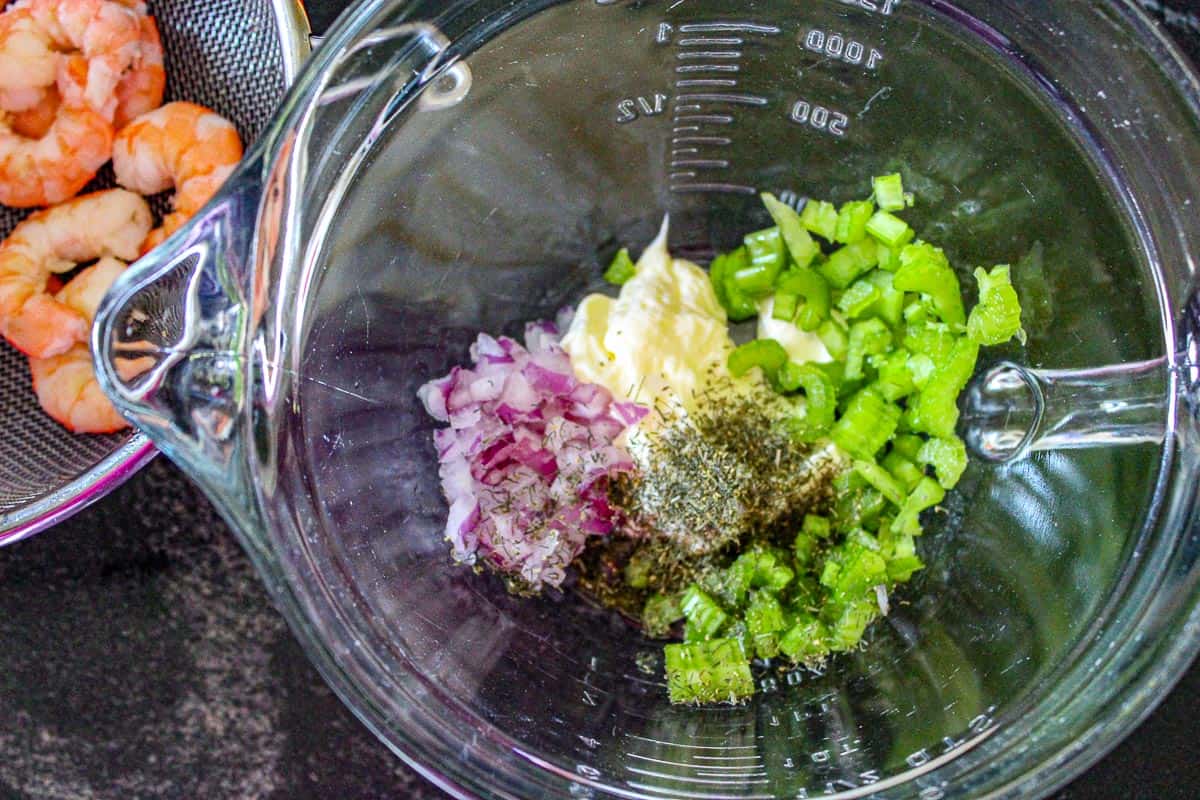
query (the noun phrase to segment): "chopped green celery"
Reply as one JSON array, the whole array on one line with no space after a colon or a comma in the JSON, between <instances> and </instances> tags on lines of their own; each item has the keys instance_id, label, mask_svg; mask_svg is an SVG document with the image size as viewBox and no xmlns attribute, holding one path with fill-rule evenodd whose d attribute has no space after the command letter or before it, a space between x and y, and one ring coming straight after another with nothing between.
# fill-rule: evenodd
<instances>
[{"instance_id":1,"label":"chopped green celery","mask_svg":"<svg viewBox=\"0 0 1200 800\"><path fill-rule=\"evenodd\" d=\"M736 378L741 377L754 367L760 367L767 379L773 379L776 374L788 361L788 354L781 344L773 339L757 339L735 348L728 357L727 364L730 373Z\"/></svg>"},{"instance_id":2,"label":"chopped green celery","mask_svg":"<svg viewBox=\"0 0 1200 800\"><path fill-rule=\"evenodd\" d=\"M839 567L832 584L827 587L832 590L835 600L846 601L861 596L877 585L886 585L888 580L886 560L877 541L866 531L859 529L851 532L847 541L832 558L837 561ZM869 540L869 544L865 544L860 540Z\"/></svg>"},{"instance_id":3,"label":"chopped green celery","mask_svg":"<svg viewBox=\"0 0 1200 800\"><path fill-rule=\"evenodd\" d=\"M920 536L922 531L919 521L919 514L926 509L936 505L944 499L945 491L937 482L925 476L909 494L899 513L893 523L892 527L895 532L912 536Z\"/></svg>"},{"instance_id":4,"label":"chopped green celery","mask_svg":"<svg viewBox=\"0 0 1200 800\"><path fill-rule=\"evenodd\" d=\"M902 177L899 173L874 177L872 182L874 199L880 208L886 211L893 211L902 210L909 204L906 200Z\"/></svg>"},{"instance_id":5,"label":"chopped green celery","mask_svg":"<svg viewBox=\"0 0 1200 800\"><path fill-rule=\"evenodd\" d=\"M664 638L670 635L671 627L683 617L679 596L656 593L647 600L643 608L642 617L642 623L645 634L652 638Z\"/></svg>"},{"instance_id":6,"label":"chopped green celery","mask_svg":"<svg viewBox=\"0 0 1200 800\"><path fill-rule=\"evenodd\" d=\"M809 199L800 213L800 221L807 230L820 236L829 242L834 242L837 232L838 210L832 203L825 201L818 201Z\"/></svg>"},{"instance_id":7,"label":"chopped green celery","mask_svg":"<svg viewBox=\"0 0 1200 800\"><path fill-rule=\"evenodd\" d=\"M743 246L731 252L716 257L710 266L710 280L719 301L732 321L739 322L756 316L758 312L757 306L753 299L745 295L734 282L733 277L737 271L749 266L749 255Z\"/></svg>"},{"instance_id":8,"label":"chopped green celery","mask_svg":"<svg viewBox=\"0 0 1200 800\"><path fill-rule=\"evenodd\" d=\"M926 243L905 245L900 254L901 266L895 274L894 285L900 290L919 292L929 297L938 316L949 325L965 325L966 319L959 282L943 251Z\"/></svg>"},{"instance_id":9,"label":"chopped green celery","mask_svg":"<svg viewBox=\"0 0 1200 800\"><path fill-rule=\"evenodd\" d=\"M880 298L880 291L873 283L865 279L860 279L853 284L844 292L836 305L848 318L854 319L864 314Z\"/></svg>"},{"instance_id":10,"label":"chopped green celery","mask_svg":"<svg viewBox=\"0 0 1200 800\"><path fill-rule=\"evenodd\" d=\"M752 593L745 614L745 621L753 643L756 655L761 658L772 658L778 654L779 637L788 628L783 609L776 596L768 592L757 591Z\"/></svg>"},{"instance_id":11,"label":"chopped green celery","mask_svg":"<svg viewBox=\"0 0 1200 800\"><path fill-rule=\"evenodd\" d=\"M741 554L727 569L728 594L735 604L740 606L745 602L746 592L751 589L760 589L777 594L787 587L795 577L795 572L786 563L786 557L774 551L760 548L754 548Z\"/></svg>"},{"instance_id":12,"label":"chopped green celery","mask_svg":"<svg viewBox=\"0 0 1200 800\"><path fill-rule=\"evenodd\" d=\"M623 285L636 275L636 268L627 248L621 248L618 252L605 272L603 276L606 281L617 286Z\"/></svg>"},{"instance_id":13,"label":"chopped green celery","mask_svg":"<svg viewBox=\"0 0 1200 800\"><path fill-rule=\"evenodd\" d=\"M800 304L800 296L794 293L777 291L775 295L772 310L772 319L789 322L795 318Z\"/></svg>"},{"instance_id":14,"label":"chopped green celery","mask_svg":"<svg viewBox=\"0 0 1200 800\"><path fill-rule=\"evenodd\" d=\"M829 642L829 649L834 652L845 652L856 648L861 641L868 625L880 615L880 609L873 591L869 597L857 598L843 605L839 614L830 627Z\"/></svg>"},{"instance_id":15,"label":"chopped green celery","mask_svg":"<svg viewBox=\"0 0 1200 800\"><path fill-rule=\"evenodd\" d=\"M935 317L930 304L927 299L917 295L910 295L906 297L916 297L905 304L903 314L906 324L916 326L933 322Z\"/></svg>"},{"instance_id":16,"label":"chopped green celery","mask_svg":"<svg viewBox=\"0 0 1200 800\"><path fill-rule=\"evenodd\" d=\"M861 475L868 483L882 494L888 500L898 507L903 505L907 496L907 490L886 469L871 461L856 460L853 465L853 469Z\"/></svg>"},{"instance_id":17,"label":"chopped green celery","mask_svg":"<svg viewBox=\"0 0 1200 800\"><path fill-rule=\"evenodd\" d=\"M777 285L777 292L798 295L804 299L804 305L800 308L796 318L797 325L803 330L808 331L816 330L824 320L830 319L831 295L829 284L816 270L808 267L792 266L780 276Z\"/></svg>"},{"instance_id":18,"label":"chopped green celery","mask_svg":"<svg viewBox=\"0 0 1200 800\"><path fill-rule=\"evenodd\" d=\"M876 211L866 225L866 232L889 250L898 248L910 242L916 234L906 222L885 210Z\"/></svg>"},{"instance_id":19,"label":"chopped green celery","mask_svg":"<svg viewBox=\"0 0 1200 800\"><path fill-rule=\"evenodd\" d=\"M993 268L990 273L982 268L977 268L974 274L979 287L979 302L972 310L967 323L967 333L972 340L982 345L998 345L1006 342L1015 336L1023 343L1025 336L1021 323L1021 309L1018 297L1011 281L1009 266L1001 265Z\"/></svg>"},{"instance_id":20,"label":"chopped green celery","mask_svg":"<svg viewBox=\"0 0 1200 800\"><path fill-rule=\"evenodd\" d=\"M828 654L828 631L823 623L809 615L804 615L786 632L779 642L779 650L794 662L810 661L822 658Z\"/></svg>"},{"instance_id":21,"label":"chopped green celery","mask_svg":"<svg viewBox=\"0 0 1200 800\"><path fill-rule=\"evenodd\" d=\"M689 640L703 640L713 638L728 620L728 615L712 597L695 584L691 584L684 592L680 605L683 615L687 622L687 635Z\"/></svg>"},{"instance_id":22,"label":"chopped green celery","mask_svg":"<svg viewBox=\"0 0 1200 800\"><path fill-rule=\"evenodd\" d=\"M714 639L709 641L666 645L664 649L665 669L671 703L696 704L726 702L734 703L749 697L754 693L754 685L746 652L741 641L737 639Z\"/></svg>"},{"instance_id":23,"label":"chopped green celery","mask_svg":"<svg viewBox=\"0 0 1200 800\"><path fill-rule=\"evenodd\" d=\"M820 248L803 225L800 215L792 208L769 193L762 193L761 198L767 210L778 227L793 262L798 266L807 267L820 252Z\"/></svg>"},{"instance_id":24,"label":"chopped green celery","mask_svg":"<svg viewBox=\"0 0 1200 800\"><path fill-rule=\"evenodd\" d=\"M893 347L893 337L891 332L881 320L873 318L852 324L849 333L849 342L846 359L844 379L852 381L862 378L864 374L863 367L865 358L869 355L877 355L885 353Z\"/></svg>"},{"instance_id":25,"label":"chopped green celery","mask_svg":"<svg viewBox=\"0 0 1200 800\"><path fill-rule=\"evenodd\" d=\"M898 327L902 319L905 294L894 287L892 273L877 269L870 272L862 280L870 281L879 291L879 298L866 310L866 314L878 317L893 327Z\"/></svg>"},{"instance_id":26,"label":"chopped green celery","mask_svg":"<svg viewBox=\"0 0 1200 800\"><path fill-rule=\"evenodd\" d=\"M959 437L955 436L948 438L932 438L923 445L917 456L918 461L933 468L942 487L948 490L956 486L967 466L967 456L965 444Z\"/></svg>"},{"instance_id":27,"label":"chopped green celery","mask_svg":"<svg viewBox=\"0 0 1200 800\"><path fill-rule=\"evenodd\" d=\"M941 363L923 388L908 405L908 424L913 431L926 433L932 436L948 439L954 436L959 414L957 403L958 397L969 381L974 371L980 346L964 337L956 342L945 360Z\"/></svg>"},{"instance_id":28,"label":"chopped green celery","mask_svg":"<svg viewBox=\"0 0 1200 800\"><path fill-rule=\"evenodd\" d=\"M919 436L908 434L896 436L892 443L891 447L893 451L898 453L906 459L915 463L918 461L919 452L925 441Z\"/></svg>"},{"instance_id":29,"label":"chopped green celery","mask_svg":"<svg viewBox=\"0 0 1200 800\"><path fill-rule=\"evenodd\" d=\"M838 361L844 360L848 351L848 337L845 328L830 318L817 327L816 333L831 356Z\"/></svg>"},{"instance_id":30,"label":"chopped green celery","mask_svg":"<svg viewBox=\"0 0 1200 800\"><path fill-rule=\"evenodd\" d=\"M877 371L876 386L884 397L890 402L895 402L911 394L917 389L909 365L912 356L904 349L897 349L888 354L874 357L870 360Z\"/></svg>"},{"instance_id":31,"label":"chopped green celery","mask_svg":"<svg viewBox=\"0 0 1200 800\"><path fill-rule=\"evenodd\" d=\"M850 201L842 205L838 215L835 239L838 243L849 244L854 244L866 238L867 232L867 224L875 210L873 201L867 200L865 201Z\"/></svg>"},{"instance_id":32,"label":"chopped green celery","mask_svg":"<svg viewBox=\"0 0 1200 800\"><path fill-rule=\"evenodd\" d=\"M926 322L914 324L905 325L902 341L903 346L915 354L923 354L930 357L935 365L939 365L947 360L956 342L961 338L950 331L946 325L939 323Z\"/></svg>"},{"instance_id":33,"label":"chopped green celery","mask_svg":"<svg viewBox=\"0 0 1200 800\"><path fill-rule=\"evenodd\" d=\"M913 573L923 568L924 564L916 554L915 540L913 536L905 533L898 533L889 528L881 538L887 565L888 579L900 583L908 581Z\"/></svg>"},{"instance_id":34,"label":"chopped green celery","mask_svg":"<svg viewBox=\"0 0 1200 800\"><path fill-rule=\"evenodd\" d=\"M786 250L780 230L777 226L747 234L743 239L749 260L748 265L734 273L734 281L742 291L749 295L758 296L768 293L786 264Z\"/></svg>"},{"instance_id":35,"label":"chopped green celery","mask_svg":"<svg viewBox=\"0 0 1200 800\"><path fill-rule=\"evenodd\" d=\"M918 465L894 450L886 455L880 463L904 488L905 495L912 490L925 474Z\"/></svg>"},{"instance_id":36,"label":"chopped green celery","mask_svg":"<svg viewBox=\"0 0 1200 800\"><path fill-rule=\"evenodd\" d=\"M801 441L811 442L827 434L833 424L837 405L837 391L834 383L823 370L812 364L803 364L799 365L789 362L781 372L785 379L780 381L784 390L790 392L803 389L805 397L805 414L801 417L794 417L788 421L788 428L791 434Z\"/></svg>"},{"instance_id":37,"label":"chopped green celery","mask_svg":"<svg viewBox=\"0 0 1200 800\"><path fill-rule=\"evenodd\" d=\"M858 527L877 527L876 523L888 508L889 504L885 497L877 490L868 486L836 500L834 509L835 525L840 530L846 530Z\"/></svg>"},{"instance_id":38,"label":"chopped green celery","mask_svg":"<svg viewBox=\"0 0 1200 800\"><path fill-rule=\"evenodd\" d=\"M882 270L893 273L899 269L900 265L900 256L901 246L889 247L881 245L877 247L877 257L878 267Z\"/></svg>"},{"instance_id":39,"label":"chopped green celery","mask_svg":"<svg viewBox=\"0 0 1200 800\"><path fill-rule=\"evenodd\" d=\"M801 572L812 566L819 547L819 542L818 538L802 530L795 535L792 546L792 553L797 569Z\"/></svg>"},{"instance_id":40,"label":"chopped green celery","mask_svg":"<svg viewBox=\"0 0 1200 800\"><path fill-rule=\"evenodd\" d=\"M846 289L858 277L876 266L878 260L877 245L873 239L864 238L858 242L844 246L831 254L826 262L817 266L817 271L836 289Z\"/></svg>"},{"instance_id":41,"label":"chopped green celery","mask_svg":"<svg viewBox=\"0 0 1200 800\"><path fill-rule=\"evenodd\" d=\"M924 388L936 370L936 365L931 357L922 353L917 353L910 356L907 365L915 387L919 390Z\"/></svg>"},{"instance_id":42,"label":"chopped green celery","mask_svg":"<svg viewBox=\"0 0 1200 800\"><path fill-rule=\"evenodd\" d=\"M830 520L826 517L812 514L806 514L802 524L802 534L818 539L828 539L832 534L832 529Z\"/></svg>"},{"instance_id":43,"label":"chopped green celery","mask_svg":"<svg viewBox=\"0 0 1200 800\"><path fill-rule=\"evenodd\" d=\"M875 389L868 387L857 392L850 401L842 417L834 424L830 435L834 442L853 457L865 460L871 460L894 434L900 419L901 412L898 407L890 403Z\"/></svg>"}]
</instances>

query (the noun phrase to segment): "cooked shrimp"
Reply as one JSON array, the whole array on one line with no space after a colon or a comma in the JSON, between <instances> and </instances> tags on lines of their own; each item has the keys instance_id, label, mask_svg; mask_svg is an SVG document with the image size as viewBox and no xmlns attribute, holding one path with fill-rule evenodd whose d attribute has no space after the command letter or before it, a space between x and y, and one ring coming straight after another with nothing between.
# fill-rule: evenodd
<instances>
[{"instance_id":1,"label":"cooked shrimp","mask_svg":"<svg viewBox=\"0 0 1200 800\"><path fill-rule=\"evenodd\" d=\"M210 110L191 103L173 102L142 116L121 130L116 139L113 151L113 164L117 180L122 186L145 195L151 195L174 187L173 213L166 216L161 227L152 232L143 245L143 252L151 249L177 230L210 200L243 156L242 144L234 125Z\"/></svg>"},{"instance_id":2,"label":"cooked shrimp","mask_svg":"<svg viewBox=\"0 0 1200 800\"><path fill-rule=\"evenodd\" d=\"M166 80L163 49L158 28L153 17L143 16L140 20L141 33L138 54L130 70L117 87L116 92L117 103L113 126L119 131L133 120L162 106Z\"/></svg>"},{"instance_id":3,"label":"cooked shrimp","mask_svg":"<svg viewBox=\"0 0 1200 800\"><path fill-rule=\"evenodd\" d=\"M152 226L152 215L144 199L125 190L110 190L92 194L34 214L18 225L0 247L0 332L17 348L31 356L43 358L63 353L89 336L89 322L83 315L46 292L51 274L68 272L79 263L110 256L131 260L138 256L139 246Z\"/></svg>"},{"instance_id":4,"label":"cooked shrimp","mask_svg":"<svg viewBox=\"0 0 1200 800\"><path fill-rule=\"evenodd\" d=\"M79 100L111 122L117 107L117 86L138 57L142 35L140 16L136 10L108 0L20 0L0 15L0 90L19 93L29 89L44 89L55 83L61 55L80 54L88 67ZM64 100L71 104L75 99L64 95Z\"/></svg>"},{"instance_id":5,"label":"cooked shrimp","mask_svg":"<svg viewBox=\"0 0 1200 800\"><path fill-rule=\"evenodd\" d=\"M50 130L58 115L61 105L61 99L57 90L38 90L38 101L19 110L12 111L9 116L9 124L13 133L25 138L35 140L43 138Z\"/></svg>"},{"instance_id":6,"label":"cooked shrimp","mask_svg":"<svg viewBox=\"0 0 1200 800\"><path fill-rule=\"evenodd\" d=\"M47 414L74 433L110 433L128 427L128 422L122 418L100 388L96 380L90 348L87 343L76 343L67 352L47 358L29 358L34 390L40 404ZM113 258L104 258L78 275L56 294L55 300L78 314L90 324L102 298L127 265Z\"/></svg>"},{"instance_id":7,"label":"cooked shrimp","mask_svg":"<svg viewBox=\"0 0 1200 800\"><path fill-rule=\"evenodd\" d=\"M51 205L72 198L90 181L111 156L114 133L112 126L100 113L81 103L68 101L62 104L49 127L39 139L22 136L21 125L8 114L0 112L0 204L22 208ZM66 98L87 74L87 62L80 55L60 59L58 85L63 88L62 96ZM38 132L25 125L25 132Z\"/></svg>"}]
</instances>

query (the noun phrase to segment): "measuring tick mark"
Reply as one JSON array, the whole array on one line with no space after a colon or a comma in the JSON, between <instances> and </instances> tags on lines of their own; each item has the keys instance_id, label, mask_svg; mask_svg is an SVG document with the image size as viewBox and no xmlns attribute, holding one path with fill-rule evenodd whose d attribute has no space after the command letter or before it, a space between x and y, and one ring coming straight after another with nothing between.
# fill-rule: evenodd
<instances>
[{"instance_id":1,"label":"measuring tick mark","mask_svg":"<svg viewBox=\"0 0 1200 800\"><path fill-rule=\"evenodd\" d=\"M726 93L713 93L709 94L684 94L677 97L678 101L707 102L725 102L757 106L765 106L769 102L766 98L754 95Z\"/></svg>"},{"instance_id":2,"label":"measuring tick mark","mask_svg":"<svg viewBox=\"0 0 1200 800\"><path fill-rule=\"evenodd\" d=\"M680 25L678 30L682 33L736 32L756 33L766 35L774 35L780 33L781 29L775 26L744 22L715 22L713 23L691 23Z\"/></svg>"},{"instance_id":3,"label":"measuring tick mark","mask_svg":"<svg viewBox=\"0 0 1200 800\"><path fill-rule=\"evenodd\" d=\"M701 107L699 105L691 104L687 104L683 105L677 105L673 113L677 117L682 112L687 112L700 111Z\"/></svg>"},{"instance_id":4,"label":"measuring tick mark","mask_svg":"<svg viewBox=\"0 0 1200 800\"><path fill-rule=\"evenodd\" d=\"M681 46L727 45L731 45L735 46L744 44L744 39L737 37L701 37L699 38L689 38L681 39L676 43Z\"/></svg>"},{"instance_id":5,"label":"measuring tick mark","mask_svg":"<svg viewBox=\"0 0 1200 800\"><path fill-rule=\"evenodd\" d=\"M732 140L726 137L706 136L687 136L685 137L676 137L672 139L673 143L682 144L709 144L723 146L731 144Z\"/></svg>"},{"instance_id":6,"label":"measuring tick mark","mask_svg":"<svg viewBox=\"0 0 1200 800\"><path fill-rule=\"evenodd\" d=\"M691 178L696 176L696 173L693 171L686 171L682 172L673 172L669 174L669 178L673 180L681 178Z\"/></svg>"},{"instance_id":7,"label":"measuring tick mark","mask_svg":"<svg viewBox=\"0 0 1200 800\"><path fill-rule=\"evenodd\" d=\"M678 73L713 72L740 72L740 65L736 64L703 64L701 65L685 65L677 66L675 70Z\"/></svg>"},{"instance_id":8,"label":"measuring tick mark","mask_svg":"<svg viewBox=\"0 0 1200 800\"><path fill-rule=\"evenodd\" d=\"M723 87L736 87L739 82L735 79L725 79L712 78L708 79L688 79L676 81L675 86L679 88Z\"/></svg>"},{"instance_id":9,"label":"measuring tick mark","mask_svg":"<svg viewBox=\"0 0 1200 800\"><path fill-rule=\"evenodd\" d=\"M696 122L718 124L730 124L734 122L734 117L727 115L675 115L675 122Z\"/></svg>"},{"instance_id":10,"label":"measuring tick mark","mask_svg":"<svg viewBox=\"0 0 1200 800\"><path fill-rule=\"evenodd\" d=\"M690 167L704 169L720 169L727 168L730 162L722 159L682 159L671 161L669 165L671 168Z\"/></svg>"},{"instance_id":11,"label":"measuring tick mark","mask_svg":"<svg viewBox=\"0 0 1200 800\"><path fill-rule=\"evenodd\" d=\"M698 126L677 126L673 128L673 133L697 132L701 130Z\"/></svg>"},{"instance_id":12,"label":"measuring tick mark","mask_svg":"<svg viewBox=\"0 0 1200 800\"><path fill-rule=\"evenodd\" d=\"M671 191L678 193L732 193L750 195L755 195L758 191L753 187L735 184L717 183L694 183L671 186Z\"/></svg>"},{"instance_id":13,"label":"measuring tick mark","mask_svg":"<svg viewBox=\"0 0 1200 800\"><path fill-rule=\"evenodd\" d=\"M699 154L699 148L693 147L687 147L685 148L673 148L671 152L672 156L675 157L685 155Z\"/></svg>"},{"instance_id":14,"label":"measuring tick mark","mask_svg":"<svg viewBox=\"0 0 1200 800\"><path fill-rule=\"evenodd\" d=\"M742 54L740 51L686 51L677 53L676 58L680 60L703 59L710 59L721 60L726 59L731 60L741 58Z\"/></svg>"}]
</instances>

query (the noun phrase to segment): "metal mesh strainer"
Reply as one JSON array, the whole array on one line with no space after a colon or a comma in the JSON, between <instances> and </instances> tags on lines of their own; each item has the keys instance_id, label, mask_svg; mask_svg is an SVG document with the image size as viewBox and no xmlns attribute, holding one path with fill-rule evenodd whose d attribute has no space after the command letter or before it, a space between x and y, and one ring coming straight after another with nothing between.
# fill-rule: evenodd
<instances>
[{"instance_id":1,"label":"metal mesh strainer","mask_svg":"<svg viewBox=\"0 0 1200 800\"><path fill-rule=\"evenodd\" d=\"M213 109L235 123L248 147L272 116L303 55L308 33L302 12L293 0L149 0L150 11L156 18L162 35L168 75L166 98L193 101ZM42 413L32 392L26 358L0 340L0 413L5 433L0 438L0 545L18 540L57 521L103 495L154 453L146 439L133 431L107 436L78 436L70 434ZM28 213L0 206L0 239ZM85 191L108 188L116 184L107 167ZM151 200L157 214L166 210L169 196Z\"/></svg>"}]
</instances>

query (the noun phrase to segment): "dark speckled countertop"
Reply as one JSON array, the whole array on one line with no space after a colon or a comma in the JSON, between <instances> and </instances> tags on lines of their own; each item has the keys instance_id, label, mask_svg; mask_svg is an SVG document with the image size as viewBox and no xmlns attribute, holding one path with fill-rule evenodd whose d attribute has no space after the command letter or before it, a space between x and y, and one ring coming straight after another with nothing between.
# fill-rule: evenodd
<instances>
[{"instance_id":1,"label":"dark speckled countertop","mask_svg":"<svg viewBox=\"0 0 1200 800\"><path fill-rule=\"evenodd\" d=\"M443 796L388 751L333 697L292 638L228 529L197 490L161 458L100 504L49 532L0 552L0 797L25 798L205 798L404 798L431 799ZM1057 800L1190 800L1200 795L1200 747L1200 667L1194 667L1155 714L1107 758L1058 796ZM1142 1L1194 55L1200 54L1200 2L1181 0L1167 10L1156 0ZM343 6L342 0L317 0L309 4L316 30L322 30Z\"/></svg>"}]
</instances>

